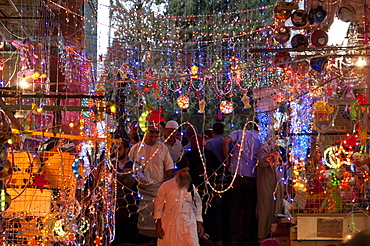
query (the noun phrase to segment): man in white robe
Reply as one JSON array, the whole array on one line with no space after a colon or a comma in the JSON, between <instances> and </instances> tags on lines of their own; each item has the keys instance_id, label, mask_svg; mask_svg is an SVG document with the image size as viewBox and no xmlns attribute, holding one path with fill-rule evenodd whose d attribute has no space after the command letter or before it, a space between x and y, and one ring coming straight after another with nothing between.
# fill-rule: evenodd
<instances>
[{"instance_id":1,"label":"man in white robe","mask_svg":"<svg viewBox=\"0 0 370 246\"><path fill-rule=\"evenodd\" d=\"M156 231L158 239L157 246L199 246L199 237L203 237L204 231L202 224L202 206L201 199L192 182L189 173L189 163L186 157L184 157L178 162L177 162L175 167L176 173L175 177L163 183L160 187L157 194L155 202L154 217L156 220Z\"/></svg>"}]
</instances>

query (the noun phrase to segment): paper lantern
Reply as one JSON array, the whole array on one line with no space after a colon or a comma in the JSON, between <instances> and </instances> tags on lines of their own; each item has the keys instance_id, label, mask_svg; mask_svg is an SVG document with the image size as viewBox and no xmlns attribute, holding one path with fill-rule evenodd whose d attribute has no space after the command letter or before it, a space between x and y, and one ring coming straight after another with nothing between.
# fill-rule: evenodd
<instances>
[{"instance_id":1,"label":"paper lantern","mask_svg":"<svg viewBox=\"0 0 370 246\"><path fill-rule=\"evenodd\" d=\"M355 20L356 16L356 12L353 6L349 5L346 5L342 6L338 9L337 14L338 19L344 22L351 22Z\"/></svg>"},{"instance_id":2,"label":"paper lantern","mask_svg":"<svg viewBox=\"0 0 370 246\"><path fill-rule=\"evenodd\" d=\"M324 69L325 71L326 66L328 62L327 58L323 57L323 58L318 57L320 58L314 58L310 60L310 65L315 71L322 72Z\"/></svg>"},{"instance_id":3,"label":"paper lantern","mask_svg":"<svg viewBox=\"0 0 370 246\"><path fill-rule=\"evenodd\" d=\"M304 60L300 61L292 63L292 67L291 65L293 71L299 75L305 75L309 70L310 66L308 61L307 60Z\"/></svg>"},{"instance_id":4,"label":"paper lantern","mask_svg":"<svg viewBox=\"0 0 370 246\"><path fill-rule=\"evenodd\" d=\"M233 112L233 103L229 101L222 101L220 105L220 109L222 113L227 114L229 114Z\"/></svg>"},{"instance_id":5,"label":"paper lantern","mask_svg":"<svg viewBox=\"0 0 370 246\"><path fill-rule=\"evenodd\" d=\"M244 109L246 109L251 108L250 101L250 97L248 97L245 93L244 95L241 99L241 101L242 101L244 105Z\"/></svg>"},{"instance_id":6,"label":"paper lantern","mask_svg":"<svg viewBox=\"0 0 370 246\"><path fill-rule=\"evenodd\" d=\"M275 64L279 67L284 68L289 66L289 62L291 61L291 57L289 53L290 52L277 52L274 57L274 64Z\"/></svg>"},{"instance_id":7,"label":"paper lantern","mask_svg":"<svg viewBox=\"0 0 370 246\"><path fill-rule=\"evenodd\" d=\"M308 13L306 11L302 10L296 10L293 14L292 12L291 18L292 24L297 27L301 27L305 26L308 22Z\"/></svg>"},{"instance_id":8,"label":"paper lantern","mask_svg":"<svg viewBox=\"0 0 370 246\"><path fill-rule=\"evenodd\" d=\"M274 38L280 43L286 43L290 38L290 29L287 27L283 25L282 26L278 26L274 31Z\"/></svg>"},{"instance_id":9,"label":"paper lantern","mask_svg":"<svg viewBox=\"0 0 370 246\"><path fill-rule=\"evenodd\" d=\"M292 48L307 48L308 46L308 38L304 35L300 34L296 34L295 37L294 35L291 41L291 44Z\"/></svg>"},{"instance_id":10,"label":"paper lantern","mask_svg":"<svg viewBox=\"0 0 370 246\"><path fill-rule=\"evenodd\" d=\"M322 6L314 6L314 7L310 9L309 14L309 20L310 24L321 23L324 21L327 15L327 13L323 8Z\"/></svg>"},{"instance_id":11,"label":"paper lantern","mask_svg":"<svg viewBox=\"0 0 370 246\"><path fill-rule=\"evenodd\" d=\"M189 106L189 98L187 96L181 95L182 96L178 97L177 102L178 106L182 109L187 109Z\"/></svg>"},{"instance_id":12,"label":"paper lantern","mask_svg":"<svg viewBox=\"0 0 370 246\"><path fill-rule=\"evenodd\" d=\"M315 30L311 35L311 44L315 47L325 47L327 45L328 41L328 35L325 31L321 30Z\"/></svg>"}]
</instances>

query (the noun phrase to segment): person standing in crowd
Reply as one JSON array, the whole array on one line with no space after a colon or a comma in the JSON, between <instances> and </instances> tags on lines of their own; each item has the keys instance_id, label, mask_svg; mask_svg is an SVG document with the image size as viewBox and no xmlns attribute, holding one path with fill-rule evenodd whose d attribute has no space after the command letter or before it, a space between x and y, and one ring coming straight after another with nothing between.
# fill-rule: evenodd
<instances>
[{"instance_id":1,"label":"person standing in crowd","mask_svg":"<svg viewBox=\"0 0 370 246\"><path fill-rule=\"evenodd\" d=\"M148 126L147 132L145 133L143 141L136 144L132 147L129 153L129 157L135 162L135 168L137 176L139 180L139 193L142 197L139 206L138 228L139 230L139 243L141 239L145 244L147 240L154 241L156 236L155 229L154 219L152 215L154 208L153 200L154 200L160 185L171 177L174 167L173 161L167 148L164 144L157 141L159 134L159 129L153 126Z\"/></svg>"},{"instance_id":2,"label":"person standing in crowd","mask_svg":"<svg viewBox=\"0 0 370 246\"><path fill-rule=\"evenodd\" d=\"M140 129L137 121L133 121L130 125L129 127L129 131L128 136L130 139L133 139L136 135L140 135L139 134Z\"/></svg>"},{"instance_id":3,"label":"person standing in crowd","mask_svg":"<svg viewBox=\"0 0 370 246\"><path fill-rule=\"evenodd\" d=\"M183 148L180 141L176 138L176 132L174 132L179 126L179 124L175 121L171 120L166 123L164 130L164 137L162 141L168 148L171 156L174 162L176 162L182 156L183 152Z\"/></svg>"},{"instance_id":4,"label":"person standing in crowd","mask_svg":"<svg viewBox=\"0 0 370 246\"><path fill-rule=\"evenodd\" d=\"M233 187L230 191L230 212L229 216L230 222L230 228L231 246L238 245L249 246L253 246L257 245L257 230L256 207L257 202L256 179L256 172L255 167L257 163L257 154L260 147L259 134L257 130L238 130L232 132L229 136L225 137L222 142L222 147L225 158L229 158L231 159L226 161L229 163L229 170L231 174L235 176ZM233 142L234 146L229 157L229 145Z\"/></svg>"},{"instance_id":5,"label":"person standing in crowd","mask_svg":"<svg viewBox=\"0 0 370 246\"><path fill-rule=\"evenodd\" d=\"M115 157L111 160L113 164L117 171L117 207L115 215L115 238L112 244L113 246L118 245L124 243L136 243L137 227L137 213L139 201L133 194L137 194L137 182L132 175L133 161L128 157L128 153L130 149L128 140L123 139L115 152Z\"/></svg>"},{"instance_id":6,"label":"person standing in crowd","mask_svg":"<svg viewBox=\"0 0 370 246\"><path fill-rule=\"evenodd\" d=\"M160 246L199 246L199 237L203 237L204 231L202 224L202 206L201 199L195 187L192 183L189 173L189 162L185 156L180 161L176 163L176 173L175 178L168 180L161 185L155 200L154 218L156 219L156 233L158 238L157 245Z\"/></svg>"},{"instance_id":7,"label":"person standing in crowd","mask_svg":"<svg viewBox=\"0 0 370 246\"><path fill-rule=\"evenodd\" d=\"M194 125L193 127L189 125L185 130L185 136L188 142L187 143L184 147L184 150L185 152L191 149L191 145L190 140L192 136L196 134L197 130L195 126ZM192 128L194 127L194 129Z\"/></svg>"},{"instance_id":8,"label":"person standing in crowd","mask_svg":"<svg viewBox=\"0 0 370 246\"><path fill-rule=\"evenodd\" d=\"M224 124L221 122L215 122L213 125L213 131L212 129L213 138L205 142L205 148L213 152L218 158L221 163L224 161L224 157L222 149L222 141L224 138L223 133L224 135Z\"/></svg>"}]
</instances>

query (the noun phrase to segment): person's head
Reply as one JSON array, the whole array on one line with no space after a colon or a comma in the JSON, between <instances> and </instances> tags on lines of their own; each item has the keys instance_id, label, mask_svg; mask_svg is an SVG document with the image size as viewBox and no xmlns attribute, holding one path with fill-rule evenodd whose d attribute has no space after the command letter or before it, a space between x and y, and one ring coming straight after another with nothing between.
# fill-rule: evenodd
<instances>
[{"instance_id":1,"label":"person's head","mask_svg":"<svg viewBox=\"0 0 370 246\"><path fill-rule=\"evenodd\" d=\"M165 123L162 121L161 120L158 124L159 134L160 136L164 136L165 134Z\"/></svg>"},{"instance_id":2,"label":"person's head","mask_svg":"<svg viewBox=\"0 0 370 246\"><path fill-rule=\"evenodd\" d=\"M150 126L148 126L147 131L144 137L144 143L148 145L152 146L156 143L159 136L159 129L152 125Z\"/></svg>"},{"instance_id":3,"label":"person's head","mask_svg":"<svg viewBox=\"0 0 370 246\"><path fill-rule=\"evenodd\" d=\"M116 155L118 160L122 160L122 159L126 158L130 148L129 142L125 139L123 139L122 138L121 143L119 143L117 148L116 151Z\"/></svg>"},{"instance_id":4,"label":"person's head","mask_svg":"<svg viewBox=\"0 0 370 246\"><path fill-rule=\"evenodd\" d=\"M141 139L139 135L140 134L138 134L134 135L131 139L131 144L133 145L139 142Z\"/></svg>"},{"instance_id":5,"label":"person's head","mask_svg":"<svg viewBox=\"0 0 370 246\"><path fill-rule=\"evenodd\" d=\"M224 124L221 122L215 122L213 125L213 134L218 135L223 135L224 133Z\"/></svg>"},{"instance_id":6,"label":"person's head","mask_svg":"<svg viewBox=\"0 0 370 246\"><path fill-rule=\"evenodd\" d=\"M188 160L184 155L179 161L175 163L175 177L178 185L182 188L182 187L186 187L189 188L189 186L191 183L191 178L189 174L189 162Z\"/></svg>"},{"instance_id":7,"label":"person's head","mask_svg":"<svg viewBox=\"0 0 370 246\"><path fill-rule=\"evenodd\" d=\"M165 138L167 138L171 135L170 139L174 140L176 137L176 133L173 133L173 131L175 131L179 126L179 124L175 121L171 120L167 122L165 126Z\"/></svg>"},{"instance_id":8,"label":"person's head","mask_svg":"<svg viewBox=\"0 0 370 246\"><path fill-rule=\"evenodd\" d=\"M197 130L194 125L194 130L192 126L188 126L185 131L185 136L188 140L189 139L194 135L195 135L195 134Z\"/></svg>"},{"instance_id":9,"label":"person's head","mask_svg":"<svg viewBox=\"0 0 370 246\"><path fill-rule=\"evenodd\" d=\"M137 121L134 121L130 124L129 129L129 135L132 136L133 136L137 135L139 130L139 126Z\"/></svg>"}]
</instances>

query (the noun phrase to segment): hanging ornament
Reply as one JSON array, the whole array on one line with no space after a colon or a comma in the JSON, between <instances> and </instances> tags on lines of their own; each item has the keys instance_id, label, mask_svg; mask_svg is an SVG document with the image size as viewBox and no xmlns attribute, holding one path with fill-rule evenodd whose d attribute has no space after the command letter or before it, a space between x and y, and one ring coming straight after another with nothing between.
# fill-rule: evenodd
<instances>
[{"instance_id":1,"label":"hanging ornament","mask_svg":"<svg viewBox=\"0 0 370 246\"><path fill-rule=\"evenodd\" d=\"M329 114L333 113L334 112L334 108L330 106L324 101L319 101L313 105L315 120L315 122L329 121Z\"/></svg>"},{"instance_id":2,"label":"hanging ornament","mask_svg":"<svg viewBox=\"0 0 370 246\"><path fill-rule=\"evenodd\" d=\"M292 12L291 18L292 24L297 27L301 27L305 26L308 22L308 13L304 10L296 10L293 14Z\"/></svg>"},{"instance_id":3,"label":"hanging ornament","mask_svg":"<svg viewBox=\"0 0 370 246\"><path fill-rule=\"evenodd\" d=\"M322 8L324 7L320 6L316 5L317 6L312 7L309 12L309 21L311 25L316 23L322 23L325 19L327 15L327 12Z\"/></svg>"},{"instance_id":4,"label":"hanging ornament","mask_svg":"<svg viewBox=\"0 0 370 246\"><path fill-rule=\"evenodd\" d=\"M290 29L287 27L283 25L282 26L278 26L274 31L274 37L279 43L283 44L287 42L290 38Z\"/></svg>"},{"instance_id":5,"label":"hanging ornament","mask_svg":"<svg viewBox=\"0 0 370 246\"><path fill-rule=\"evenodd\" d=\"M346 151L343 146L329 146L324 152L323 157L323 161L329 168L333 169L337 169L341 167L343 165L351 165L351 157L353 153L353 151Z\"/></svg>"},{"instance_id":6,"label":"hanging ornament","mask_svg":"<svg viewBox=\"0 0 370 246\"><path fill-rule=\"evenodd\" d=\"M278 2L275 8L274 9L274 16L278 21L283 22L284 22L290 18L291 12L292 10L297 9L298 9L298 3L294 2Z\"/></svg>"},{"instance_id":7,"label":"hanging ornament","mask_svg":"<svg viewBox=\"0 0 370 246\"><path fill-rule=\"evenodd\" d=\"M292 48L299 48L297 49L301 48L301 49L309 47L308 46L308 38L304 35L300 34L296 34L295 37L294 35L291 41L291 44Z\"/></svg>"},{"instance_id":8,"label":"hanging ornament","mask_svg":"<svg viewBox=\"0 0 370 246\"><path fill-rule=\"evenodd\" d=\"M342 146L346 147L350 149L351 149L355 146L359 146L361 144L358 141L359 134L358 136L358 134L350 135L348 132L346 135L347 139L346 139L341 142Z\"/></svg>"},{"instance_id":9,"label":"hanging ornament","mask_svg":"<svg viewBox=\"0 0 370 246\"><path fill-rule=\"evenodd\" d=\"M31 186L35 186L39 188L42 193L43 191L43 189L45 185L50 184L52 183L50 182L45 179L46 173L46 171L42 172L44 173L38 174L34 174L34 181L31 185Z\"/></svg>"},{"instance_id":10,"label":"hanging ornament","mask_svg":"<svg viewBox=\"0 0 370 246\"><path fill-rule=\"evenodd\" d=\"M191 70L191 74L194 75L190 77L196 79L197 78L196 74L198 73L199 68L195 65L194 65L189 69Z\"/></svg>"},{"instance_id":11,"label":"hanging ornament","mask_svg":"<svg viewBox=\"0 0 370 246\"><path fill-rule=\"evenodd\" d=\"M228 114L232 113L234 109L233 108L233 103L229 101L222 101L220 105L220 109L222 113L227 114Z\"/></svg>"},{"instance_id":12,"label":"hanging ornament","mask_svg":"<svg viewBox=\"0 0 370 246\"><path fill-rule=\"evenodd\" d=\"M321 30L315 30L311 35L311 44L315 47L325 47L327 45L328 41L328 35L325 31Z\"/></svg>"},{"instance_id":13,"label":"hanging ornament","mask_svg":"<svg viewBox=\"0 0 370 246\"><path fill-rule=\"evenodd\" d=\"M291 66L293 71L294 72L298 74L299 75L305 75L309 70L310 66L308 61L306 60L300 60L302 61L293 62Z\"/></svg>"},{"instance_id":14,"label":"hanging ornament","mask_svg":"<svg viewBox=\"0 0 370 246\"><path fill-rule=\"evenodd\" d=\"M244 105L244 109L246 109L251 108L250 101L250 97L248 97L245 93L241 99Z\"/></svg>"},{"instance_id":15,"label":"hanging ornament","mask_svg":"<svg viewBox=\"0 0 370 246\"><path fill-rule=\"evenodd\" d=\"M356 11L353 6L349 5L346 5L342 6L338 9L337 14L338 19L344 22L351 22L355 20L356 18Z\"/></svg>"},{"instance_id":16,"label":"hanging ornament","mask_svg":"<svg viewBox=\"0 0 370 246\"><path fill-rule=\"evenodd\" d=\"M285 68L288 67L291 60L291 56L290 56L289 52L277 52L274 57L274 64L277 64L275 65L281 68Z\"/></svg>"},{"instance_id":17,"label":"hanging ornament","mask_svg":"<svg viewBox=\"0 0 370 246\"><path fill-rule=\"evenodd\" d=\"M153 121L155 127L158 127L159 122L165 122L165 120L162 116L163 110L163 108L159 109L160 110L155 110L151 108L150 111L151 112L149 116L146 119L146 121Z\"/></svg>"},{"instance_id":18,"label":"hanging ornament","mask_svg":"<svg viewBox=\"0 0 370 246\"><path fill-rule=\"evenodd\" d=\"M72 171L75 177L79 178L80 179L82 178L81 174L79 172L80 166L81 168L80 164L83 164L83 156L82 158L81 156L77 158L73 161L72 166Z\"/></svg>"},{"instance_id":19,"label":"hanging ornament","mask_svg":"<svg viewBox=\"0 0 370 246\"><path fill-rule=\"evenodd\" d=\"M312 69L318 72L320 72L324 71L328 63L328 59L325 57L319 57L317 58L312 58L310 61L310 65Z\"/></svg>"},{"instance_id":20,"label":"hanging ornament","mask_svg":"<svg viewBox=\"0 0 370 246\"><path fill-rule=\"evenodd\" d=\"M199 109L198 113L205 113L205 107L206 103L204 99L202 99L199 103Z\"/></svg>"},{"instance_id":21,"label":"hanging ornament","mask_svg":"<svg viewBox=\"0 0 370 246\"><path fill-rule=\"evenodd\" d=\"M187 96L181 95L182 96L178 97L177 102L178 106L182 109L187 109L189 106L189 98Z\"/></svg>"},{"instance_id":22,"label":"hanging ornament","mask_svg":"<svg viewBox=\"0 0 370 246\"><path fill-rule=\"evenodd\" d=\"M138 120L139 126L142 131L145 132L147 131L147 128L146 124L147 120L146 120L148 115L150 114L150 111L144 111L140 116Z\"/></svg>"}]
</instances>

